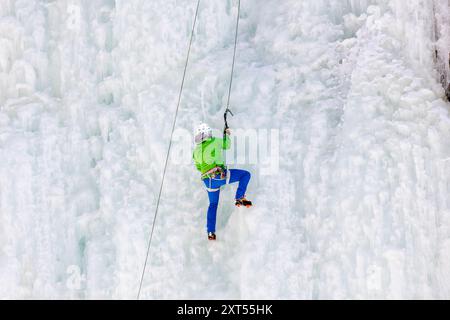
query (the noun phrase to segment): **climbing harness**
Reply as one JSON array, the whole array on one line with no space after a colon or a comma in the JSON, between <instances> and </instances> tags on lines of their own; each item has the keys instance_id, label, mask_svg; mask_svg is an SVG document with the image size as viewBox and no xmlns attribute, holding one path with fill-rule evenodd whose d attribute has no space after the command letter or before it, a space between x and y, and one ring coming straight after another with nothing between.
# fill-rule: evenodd
<instances>
[{"instance_id":1,"label":"climbing harness","mask_svg":"<svg viewBox=\"0 0 450 320\"><path fill-rule=\"evenodd\" d=\"M178 97L177 105L172 127L168 150L167 151L163 173L158 196L157 201L155 212L153 220L152 227L148 243L146 257L141 277L140 282L139 288L137 296L137 300L139 300L145 273L152 241L155 225L159 207L162 192L164 184L165 176L168 164L172 143L173 136L175 128L177 117L181 101L182 94L184 86L186 74L187 69L194 35L194 33L198 15L200 2L202 0L198 0L195 13L193 24L190 37L190 40L187 53L185 65Z\"/></svg>"},{"instance_id":2,"label":"climbing harness","mask_svg":"<svg viewBox=\"0 0 450 320\"><path fill-rule=\"evenodd\" d=\"M203 179L209 179L209 187L205 187L206 191L211 192L216 192L220 190L220 186L219 188L212 188L212 180L221 181L225 180L225 185L228 185L230 182L230 176L231 176L228 171L220 167L217 168L220 169L214 172L216 173L211 174ZM212 170L217 169L216 167Z\"/></svg>"},{"instance_id":3,"label":"climbing harness","mask_svg":"<svg viewBox=\"0 0 450 320\"><path fill-rule=\"evenodd\" d=\"M224 178L226 174L224 168L220 167L216 167L206 172L201 175L201 179L203 180L207 178L211 178L219 176L222 178Z\"/></svg>"}]
</instances>

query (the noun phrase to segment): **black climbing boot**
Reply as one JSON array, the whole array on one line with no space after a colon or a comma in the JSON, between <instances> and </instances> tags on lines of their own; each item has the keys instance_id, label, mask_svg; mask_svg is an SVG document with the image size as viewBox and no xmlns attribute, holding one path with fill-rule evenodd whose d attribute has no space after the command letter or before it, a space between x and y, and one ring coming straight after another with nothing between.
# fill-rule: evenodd
<instances>
[{"instance_id":1,"label":"black climbing boot","mask_svg":"<svg viewBox=\"0 0 450 320\"><path fill-rule=\"evenodd\" d=\"M213 241L215 241L216 240L216 236L214 232L209 232L208 235L208 240Z\"/></svg>"},{"instance_id":2,"label":"black climbing boot","mask_svg":"<svg viewBox=\"0 0 450 320\"><path fill-rule=\"evenodd\" d=\"M244 206L248 208L250 208L252 206L252 202L248 200L244 197L245 198L238 199L236 200L235 205L238 207Z\"/></svg>"}]
</instances>

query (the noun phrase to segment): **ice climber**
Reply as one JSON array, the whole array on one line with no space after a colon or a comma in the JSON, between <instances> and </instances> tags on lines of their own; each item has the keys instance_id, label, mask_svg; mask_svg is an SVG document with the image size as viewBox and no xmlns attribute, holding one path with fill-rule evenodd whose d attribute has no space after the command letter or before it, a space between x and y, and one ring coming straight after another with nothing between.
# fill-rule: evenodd
<instances>
[{"instance_id":1,"label":"ice climber","mask_svg":"<svg viewBox=\"0 0 450 320\"><path fill-rule=\"evenodd\" d=\"M251 176L248 171L236 169L227 169L224 163L223 156L223 150L230 149L231 143L229 136L230 132L229 128L225 130L225 140L219 138L213 137L212 130L208 125L203 123L196 128L195 133L195 142L197 146L194 151L193 156L196 167L201 173L201 178L206 188L209 199L209 206L207 212L207 231L209 240L216 240L216 217L220 192L220 188L225 185L230 183L239 182L235 198L235 205L238 207L244 206L248 208L252 206L252 202L245 198L246 189Z\"/></svg>"}]
</instances>

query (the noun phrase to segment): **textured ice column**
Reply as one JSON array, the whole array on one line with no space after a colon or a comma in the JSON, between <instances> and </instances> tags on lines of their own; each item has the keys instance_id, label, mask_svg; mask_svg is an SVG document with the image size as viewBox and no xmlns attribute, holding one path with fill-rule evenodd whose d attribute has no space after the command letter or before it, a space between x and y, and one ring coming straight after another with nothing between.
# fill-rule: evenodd
<instances>
[{"instance_id":1,"label":"textured ice column","mask_svg":"<svg viewBox=\"0 0 450 320\"><path fill-rule=\"evenodd\" d=\"M432 51L433 47L434 24L433 13L433 2L424 0L403 1L397 0L392 0L391 3L397 23L397 28L401 33L402 37L406 39L407 55L416 65L421 65L426 68L431 66L434 64Z\"/></svg>"},{"instance_id":2,"label":"textured ice column","mask_svg":"<svg viewBox=\"0 0 450 320\"><path fill-rule=\"evenodd\" d=\"M450 98L450 0L434 0L435 29L437 67L440 75L440 80L446 89L446 95Z\"/></svg>"},{"instance_id":3,"label":"textured ice column","mask_svg":"<svg viewBox=\"0 0 450 320\"><path fill-rule=\"evenodd\" d=\"M423 0L404 1L398 0L391 0L390 4L392 7L397 23L397 29L400 33L399 35L406 40L406 54L412 64L419 68L429 70L438 69L440 80L445 87L448 87L449 79L449 57L450 39L449 8L450 2L447 0L435 0L431 1Z\"/></svg>"},{"instance_id":4,"label":"textured ice column","mask_svg":"<svg viewBox=\"0 0 450 320\"><path fill-rule=\"evenodd\" d=\"M309 1L304 4L314 13L320 13L327 14L332 17L332 20L336 23L340 23L345 15L351 13L356 15L360 15L364 13L370 5L378 3L378 0L318 0L314 1Z\"/></svg>"}]
</instances>

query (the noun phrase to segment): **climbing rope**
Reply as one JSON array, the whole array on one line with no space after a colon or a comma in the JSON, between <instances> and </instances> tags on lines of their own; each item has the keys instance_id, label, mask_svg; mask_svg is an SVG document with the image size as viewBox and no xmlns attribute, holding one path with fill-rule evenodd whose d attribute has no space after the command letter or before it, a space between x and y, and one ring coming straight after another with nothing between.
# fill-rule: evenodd
<instances>
[{"instance_id":1,"label":"climbing rope","mask_svg":"<svg viewBox=\"0 0 450 320\"><path fill-rule=\"evenodd\" d=\"M231 110L230 109L230 102L232 87L234 72L236 56L237 43L240 17L240 0L238 0L238 10L237 15L235 32L234 47L233 57L230 77L228 93L226 108L224 115L224 122L223 143L223 149L225 149L226 133L227 129L229 129L227 118L228 113L232 116L234 116ZM225 157L226 151L224 154L224 164L226 164L226 155Z\"/></svg>"},{"instance_id":2,"label":"climbing rope","mask_svg":"<svg viewBox=\"0 0 450 320\"><path fill-rule=\"evenodd\" d=\"M150 235L147 250L146 257L142 273L138 292L137 296L137 300L139 300L145 273L152 241L156 220L159 208L160 201L164 184L166 172L168 165L174 131L175 129L177 117L181 101L182 94L184 86L186 74L187 69L192 45L195 27L197 20L199 10L200 0L198 0L196 8L195 15L190 38L185 65L180 88L179 93L177 105L172 127L169 145L166 156L164 168L161 182L154 216Z\"/></svg>"},{"instance_id":3,"label":"climbing rope","mask_svg":"<svg viewBox=\"0 0 450 320\"><path fill-rule=\"evenodd\" d=\"M232 87L234 72L236 56L237 42L238 38L238 34L240 17L240 0L238 0L238 10L237 15L235 32L234 47L233 57L231 71L229 85L228 95L226 109L226 113L230 111L229 107L230 103L230 102Z\"/></svg>"}]
</instances>

